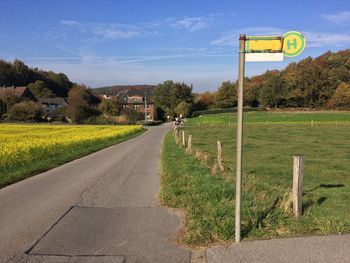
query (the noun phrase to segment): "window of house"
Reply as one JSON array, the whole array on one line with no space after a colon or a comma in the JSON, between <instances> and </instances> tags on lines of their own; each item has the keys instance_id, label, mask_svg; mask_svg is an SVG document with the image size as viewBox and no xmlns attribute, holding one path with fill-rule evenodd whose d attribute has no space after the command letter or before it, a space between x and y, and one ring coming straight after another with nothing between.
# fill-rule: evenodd
<instances>
[{"instance_id":1,"label":"window of house","mask_svg":"<svg viewBox=\"0 0 350 263\"><path fill-rule=\"evenodd\" d=\"M136 110L140 108L140 105L134 105L134 109Z\"/></svg>"}]
</instances>

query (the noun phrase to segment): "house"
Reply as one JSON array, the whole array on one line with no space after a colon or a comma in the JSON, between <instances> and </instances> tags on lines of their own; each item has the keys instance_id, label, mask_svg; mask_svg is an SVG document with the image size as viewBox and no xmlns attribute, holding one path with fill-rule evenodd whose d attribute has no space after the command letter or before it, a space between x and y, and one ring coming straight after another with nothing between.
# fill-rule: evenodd
<instances>
[{"instance_id":1,"label":"house","mask_svg":"<svg viewBox=\"0 0 350 263\"><path fill-rule=\"evenodd\" d=\"M123 106L123 108L131 108L140 113L144 114L145 112L145 106L146 108L147 120L150 121L154 121L155 119L155 110L154 103L151 97L153 89L149 88L129 88L123 95L118 98L121 103Z\"/></svg>"},{"instance_id":2,"label":"house","mask_svg":"<svg viewBox=\"0 0 350 263\"><path fill-rule=\"evenodd\" d=\"M146 105L147 121L155 121L155 110L154 103L152 99L152 93L155 86L143 85L139 85L137 86L115 86L104 88L103 92L108 93L101 96L103 98L107 99L116 98L123 107L124 108L131 108L140 113L141 116L144 116L145 110Z\"/></svg>"},{"instance_id":3,"label":"house","mask_svg":"<svg viewBox=\"0 0 350 263\"><path fill-rule=\"evenodd\" d=\"M50 114L54 112L57 109L65 107L67 104L64 99L64 98L57 97L55 98L39 98L39 101L42 105L45 111Z\"/></svg>"},{"instance_id":4,"label":"house","mask_svg":"<svg viewBox=\"0 0 350 263\"><path fill-rule=\"evenodd\" d=\"M0 87L0 92L13 92L19 99L23 100L27 100L35 102L38 102L38 100L33 94L28 87L25 86L21 87L17 87L13 86L9 87L3 86L4 87Z\"/></svg>"}]
</instances>

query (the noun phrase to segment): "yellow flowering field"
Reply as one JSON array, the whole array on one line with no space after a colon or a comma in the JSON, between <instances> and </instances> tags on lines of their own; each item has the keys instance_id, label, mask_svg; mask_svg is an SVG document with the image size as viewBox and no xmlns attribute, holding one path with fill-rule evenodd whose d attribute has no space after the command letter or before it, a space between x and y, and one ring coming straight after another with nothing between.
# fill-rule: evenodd
<instances>
[{"instance_id":1,"label":"yellow flowering field","mask_svg":"<svg viewBox=\"0 0 350 263\"><path fill-rule=\"evenodd\" d=\"M41 162L51 163L47 160L52 160L50 167L54 167L55 157L63 159L70 160L92 151L96 148L96 150L120 141L126 136L139 132L143 129L141 125L113 126L62 125L4 124L0 124L0 187L21 179L36 170L42 170L46 168L40 166ZM17 179L11 177L21 177Z\"/></svg>"}]
</instances>

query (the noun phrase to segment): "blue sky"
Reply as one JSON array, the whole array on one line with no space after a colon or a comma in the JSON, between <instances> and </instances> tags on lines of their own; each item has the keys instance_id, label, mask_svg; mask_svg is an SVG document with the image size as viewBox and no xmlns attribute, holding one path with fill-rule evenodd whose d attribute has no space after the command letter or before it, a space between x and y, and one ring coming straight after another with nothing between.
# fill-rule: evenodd
<instances>
[{"instance_id":1,"label":"blue sky","mask_svg":"<svg viewBox=\"0 0 350 263\"><path fill-rule=\"evenodd\" d=\"M310 56L317 56L328 50L336 51L341 49L350 48L350 0L341 0L245 1L224 0L208 1L175 0L169 1L93 0L31 0L25 0L0 1L0 58L12 62L16 57L31 66L67 74L71 80L94 87L116 84L156 84L165 80L183 81L194 86L195 91L215 90L223 80L237 80L237 39L240 33L251 35L283 35L286 31L294 30L302 32L307 40L307 46L303 54L292 59L286 57L284 62L273 62L247 63L246 74L250 76L261 73L268 69L281 69L291 62Z\"/></svg>"}]
</instances>

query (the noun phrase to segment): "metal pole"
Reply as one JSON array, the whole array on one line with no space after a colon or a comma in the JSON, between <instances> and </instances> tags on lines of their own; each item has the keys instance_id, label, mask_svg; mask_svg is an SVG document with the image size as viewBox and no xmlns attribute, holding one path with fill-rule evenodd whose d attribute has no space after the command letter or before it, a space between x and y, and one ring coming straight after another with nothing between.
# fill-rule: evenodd
<instances>
[{"instance_id":1,"label":"metal pole","mask_svg":"<svg viewBox=\"0 0 350 263\"><path fill-rule=\"evenodd\" d=\"M244 80L245 58L245 47L246 35L240 35L239 42L239 56L238 89L238 97L237 120L237 142L236 165L236 204L235 227L235 242L239 243L241 239L241 205L242 173L242 155L243 133L243 84Z\"/></svg>"},{"instance_id":2,"label":"metal pole","mask_svg":"<svg viewBox=\"0 0 350 263\"><path fill-rule=\"evenodd\" d=\"M144 115L145 119L145 124L147 124L147 100L145 95L144 100L144 113L145 117Z\"/></svg>"}]
</instances>

